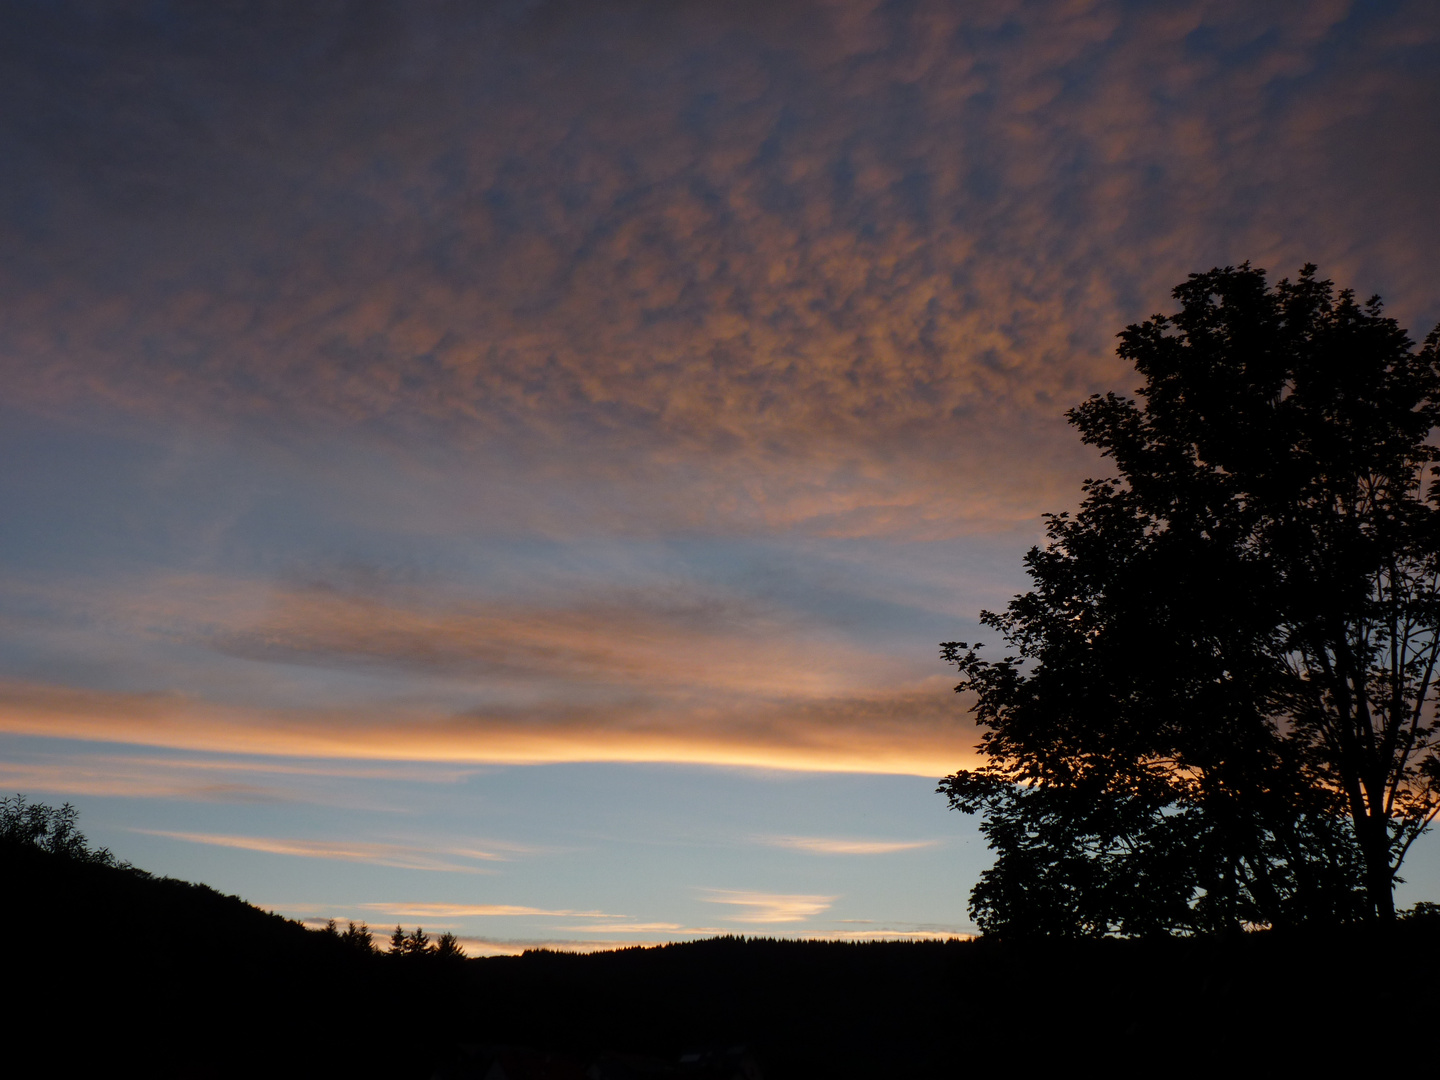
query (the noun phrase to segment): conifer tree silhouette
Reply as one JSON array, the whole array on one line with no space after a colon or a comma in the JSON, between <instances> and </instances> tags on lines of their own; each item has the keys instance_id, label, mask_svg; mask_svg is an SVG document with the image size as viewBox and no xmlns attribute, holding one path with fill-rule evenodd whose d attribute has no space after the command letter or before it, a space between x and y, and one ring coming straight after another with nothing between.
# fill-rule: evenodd
<instances>
[{"instance_id":1,"label":"conifer tree silhouette","mask_svg":"<svg viewBox=\"0 0 1440 1080\"><path fill-rule=\"evenodd\" d=\"M415 957L426 955L430 948L429 938L418 925L409 935L404 938L402 949L405 955Z\"/></svg>"},{"instance_id":2,"label":"conifer tree silhouette","mask_svg":"<svg viewBox=\"0 0 1440 1080\"><path fill-rule=\"evenodd\" d=\"M447 931L438 938L433 947L433 953L438 959L445 960L463 959L465 955L459 944L458 938L452 933Z\"/></svg>"},{"instance_id":3,"label":"conifer tree silhouette","mask_svg":"<svg viewBox=\"0 0 1440 1080\"><path fill-rule=\"evenodd\" d=\"M347 930L340 935L342 941L355 952L367 955L376 952L373 937L367 925L363 922L358 925L351 921L348 925Z\"/></svg>"}]
</instances>

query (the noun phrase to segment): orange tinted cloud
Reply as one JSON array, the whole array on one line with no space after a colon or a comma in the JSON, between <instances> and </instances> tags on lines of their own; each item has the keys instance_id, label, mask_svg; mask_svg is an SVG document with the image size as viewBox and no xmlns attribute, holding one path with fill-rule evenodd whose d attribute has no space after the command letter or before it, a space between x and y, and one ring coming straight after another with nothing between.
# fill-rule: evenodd
<instances>
[{"instance_id":1,"label":"orange tinted cloud","mask_svg":"<svg viewBox=\"0 0 1440 1080\"><path fill-rule=\"evenodd\" d=\"M466 954L473 957L492 956L517 956L529 950L546 950L558 952L584 953L601 952L640 947L656 947L670 943L666 939L634 940L581 940L557 938L528 938L522 939L473 937L459 936L459 942Z\"/></svg>"},{"instance_id":2,"label":"orange tinted cloud","mask_svg":"<svg viewBox=\"0 0 1440 1080\"><path fill-rule=\"evenodd\" d=\"M368 765L329 762L245 761L234 758L152 757L117 754L70 753L20 761L0 761L0 788L77 795L178 799L207 802L256 802L293 801L352 804L353 796L321 791L304 782L315 779L349 778L454 783L474 773L470 770L389 763Z\"/></svg>"},{"instance_id":3,"label":"orange tinted cloud","mask_svg":"<svg viewBox=\"0 0 1440 1080\"><path fill-rule=\"evenodd\" d=\"M233 802L258 802L284 799L286 794L268 785L209 781L184 775L184 771L167 768L158 769L117 759L99 762L78 756L61 762L0 762L0 786L7 790L98 796L113 796L137 798L174 798L198 801Z\"/></svg>"},{"instance_id":4,"label":"orange tinted cloud","mask_svg":"<svg viewBox=\"0 0 1440 1080\"><path fill-rule=\"evenodd\" d=\"M681 762L775 768L944 775L972 757L977 734L945 675L916 676L930 666L921 657L896 656L845 636L815 614L717 589L658 583L647 589L573 590L568 605L545 597L466 600L448 592L327 585L266 585L191 575L35 594L68 618L107 626L132 648L139 642L207 651L222 663L219 676L157 666L151 680L176 678L190 690L159 693L82 690L22 681L0 682L0 731L214 752L465 764L583 761ZM173 791L252 783L242 774L206 781L177 761L161 779L159 763L141 770L129 759L124 780L113 763L106 767L117 782L169 785ZM322 671L322 689L286 673L296 667ZM276 769L264 797L278 798L282 772ZM256 690L252 663L270 672Z\"/></svg>"},{"instance_id":5,"label":"orange tinted cloud","mask_svg":"<svg viewBox=\"0 0 1440 1080\"><path fill-rule=\"evenodd\" d=\"M541 916L594 918L599 917L620 919L624 916L609 916L597 911L578 911L545 909L516 905L490 904L408 903L371 903L360 905L363 909L400 918L446 919L477 917Z\"/></svg>"},{"instance_id":6,"label":"orange tinted cloud","mask_svg":"<svg viewBox=\"0 0 1440 1080\"><path fill-rule=\"evenodd\" d=\"M834 931L802 934L800 939L818 941L847 941L948 940L972 940L978 935L956 930L900 930L878 929L867 931Z\"/></svg>"},{"instance_id":7,"label":"orange tinted cloud","mask_svg":"<svg viewBox=\"0 0 1440 1080\"><path fill-rule=\"evenodd\" d=\"M268 609L246 626L211 626L207 643L228 654L272 662L399 669L454 676L640 686L652 691L683 687L803 696L828 694L884 669L888 659L821 639L794 614L733 596L659 588L551 607L504 602L470 606L405 605L328 586L274 589ZM199 626L195 636L205 641L206 628Z\"/></svg>"},{"instance_id":8,"label":"orange tinted cloud","mask_svg":"<svg viewBox=\"0 0 1440 1080\"><path fill-rule=\"evenodd\" d=\"M154 576L111 583L4 590L25 605L50 607L64 619L84 621L152 641L198 646L228 657L275 664L441 677L502 687L541 682L552 685L577 684L655 695L683 690L797 698L818 697L913 676L916 665L846 639L818 617L778 601L766 601L731 590L661 577L629 589L594 584L571 585L560 595L534 587L525 594L469 598L454 584L391 588L383 582L268 582L190 574ZM34 622L17 622L16 630L31 630Z\"/></svg>"},{"instance_id":9,"label":"orange tinted cloud","mask_svg":"<svg viewBox=\"0 0 1440 1080\"><path fill-rule=\"evenodd\" d=\"M1440 234L1429 206L1435 152L1434 5L1401 4L1372 12L1339 2L1289 6L997 3L797 5L764 19L714 6L549 5L516 19L459 10L398 13L379 30L357 11L306 21L195 8L194 41L227 41L226 59L195 66L171 36L117 40L62 83L46 77L45 56L73 30L37 17L16 30L44 37L16 78L15 222L1 267L10 311L0 353L10 394L39 408L77 408L81 399L118 414L250 424L270 433L340 429L387 446L447 446L463 470L503 466L542 491L604 489L583 511L610 526L805 527L832 534L935 536L1029 520L1067 494L1089 461L1057 420L1067 404L1131 381L1110 353L1115 330L1154 309L1185 272L1248 257L1283 272L1312 257L1340 279L1383 292L1408 316L1439 316L1426 266ZM191 100L209 101L214 137L199 138L178 120ZM304 61L319 41L364 43L323 71ZM513 512L528 519L556 511L522 497Z\"/></svg>"},{"instance_id":10,"label":"orange tinted cloud","mask_svg":"<svg viewBox=\"0 0 1440 1080\"><path fill-rule=\"evenodd\" d=\"M836 698L777 704L743 702L732 708L700 704L677 709L533 710L467 715L439 715L421 710L310 709L272 710L219 705L178 696L86 691L10 680L0 682L0 732L230 753L485 764L532 764L581 761L664 762L802 770L942 776L974 759L975 733L940 687L883 699Z\"/></svg>"},{"instance_id":11,"label":"orange tinted cloud","mask_svg":"<svg viewBox=\"0 0 1440 1080\"><path fill-rule=\"evenodd\" d=\"M794 894L779 894L738 890L709 889L701 897L705 902L738 907L744 913L731 916L731 921L747 923L779 923L800 922L828 910L838 897Z\"/></svg>"},{"instance_id":12,"label":"orange tinted cloud","mask_svg":"<svg viewBox=\"0 0 1440 1080\"><path fill-rule=\"evenodd\" d=\"M765 838L763 842L770 845L789 848L817 854L866 855L883 854L933 847L938 841L933 840L911 841L893 841L783 836Z\"/></svg>"},{"instance_id":13,"label":"orange tinted cloud","mask_svg":"<svg viewBox=\"0 0 1440 1080\"><path fill-rule=\"evenodd\" d=\"M405 869L479 874L494 872L465 862L458 862L450 855L461 855L467 859L491 860L504 857L496 854L471 850L459 851L448 849L428 851L413 844L395 844L357 841L310 840L293 838L241 836L162 830L137 830L147 834L196 843L281 855L364 863Z\"/></svg>"},{"instance_id":14,"label":"orange tinted cloud","mask_svg":"<svg viewBox=\"0 0 1440 1080\"><path fill-rule=\"evenodd\" d=\"M236 757L151 757L121 753L70 753L26 754L23 760L0 760L0 790L144 799L178 799L189 802L291 802L373 809L389 805L382 793L337 787L324 782L335 779L404 780L429 783L455 783L475 774L475 769L457 769L439 765L405 765L398 763L293 762L276 757L266 760L243 760Z\"/></svg>"}]
</instances>

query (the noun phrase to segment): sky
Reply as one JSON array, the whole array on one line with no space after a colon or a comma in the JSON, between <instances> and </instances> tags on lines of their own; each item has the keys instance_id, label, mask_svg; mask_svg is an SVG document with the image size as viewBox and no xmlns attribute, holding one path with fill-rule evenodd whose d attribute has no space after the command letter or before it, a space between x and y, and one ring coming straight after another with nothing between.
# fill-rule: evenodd
<instances>
[{"instance_id":1,"label":"sky","mask_svg":"<svg viewBox=\"0 0 1440 1080\"><path fill-rule=\"evenodd\" d=\"M1282 277L1313 261L1336 284L1374 295L1418 339L1439 321L1440 8L1415 2L641 2L92 3L15 0L0 21L0 788L77 806L89 837L150 871L202 881L292 917L454 931L473 954L675 941L721 933L862 939L970 933L965 897L989 858L972 820L946 811L935 780L975 761L976 732L937 643L976 635L979 615L1025 587L1021 557L1103 464L1066 424L1063 412L1095 392L1131 392L1137 379L1113 353L1118 330L1163 310L1186 274L1247 261ZM1412 854L1399 900L1440 899L1440 844Z\"/></svg>"}]
</instances>

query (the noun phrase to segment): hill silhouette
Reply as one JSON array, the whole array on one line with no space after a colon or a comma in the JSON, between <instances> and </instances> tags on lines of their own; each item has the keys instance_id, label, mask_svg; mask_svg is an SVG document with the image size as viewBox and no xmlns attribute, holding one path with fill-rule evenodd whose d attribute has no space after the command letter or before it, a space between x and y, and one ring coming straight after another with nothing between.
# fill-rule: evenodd
<instances>
[{"instance_id":1,"label":"hill silhouette","mask_svg":"<svg viewBox=\"0 0 1440 1080\"><path fill-rule=\"evenodd\" d=\"M1430 910L1387 931L1359 930L1323 937L1252 933L1239 940L1169 939L1156 941L837 943L728 938L586 955L547 952L436 964L358 953L334 935L316 932L206 887L12 845L0 845L0 913L11 934L5 965L11 1040L32 1043L60 1076L121 1069L159 1076L594 1077L952 1077L988 1068L1103 1060L1108 1068L1141 1069L1183 1056L1184 1071L1237 1062L1290 1066L1345 1053L1335 1005L1388 971L1431 971L1440 956L1440 920ZM1403 1036L1387 1047L1393 1061L1412 1049Z\"/></svg>"}]
</instances>

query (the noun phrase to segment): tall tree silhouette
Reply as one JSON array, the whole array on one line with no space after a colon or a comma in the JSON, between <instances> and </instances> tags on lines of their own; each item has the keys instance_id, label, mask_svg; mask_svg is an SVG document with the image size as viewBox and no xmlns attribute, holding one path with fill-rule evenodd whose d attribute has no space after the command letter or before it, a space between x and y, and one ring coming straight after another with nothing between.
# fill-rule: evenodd
<instances>
[{"instance_id":1,"label":"tall tree silhouette","mask_svg":"<svg viewBox=\"0 0 1440 1080\"><path fill-rule=\"evenodd\" d=\"M402 946L403 955L414 957L426 956L431 948L429 938L424 932L422 928L417 926L409 935L405 937Z\"/></svg>"},{"instance_id":2,"label":"tall tree silhouette","mask_svg":"<svg viewBox=\"0 0 1440 1080\"><path fill-rule=\"evenodd\" d=\"M350 921L345 932L340 934L341 940L351 949L358 954L369 955L376 952L372 934L367 924L363 922L357 926L354 922Z\"/></svg>"},{"instance_id":3,"label":"tall tree silhouette","mask_svg":"<svg viewBox=\"0 0 1440 1080\"><path fill-rule=\"evenodd\" d=\"M1145 933L1394 916L1393 883L1409 847L1438 812L1435 678L1440 649L1440 514L1428 435L1440 420L1440 328L1418 350L1374 297L1363 304L1306 268L1273 287L1249 264L1193 275L1173 292L1182 310L1125 328L1119 349L1144 379L1137 397L1096 396L1067 414L1083 439L1112 461L1119 476L1085 482L1079 511L1046 516L1048 543L1025 557L1033 589L981 621L1002 635L1011 654L991 663L965 642L941 646L963 675L957 690L974 694L984 765L941 781L953 808L985 814L982 827L998 857L972 893L972 912L984 930L1011 933Z\"/></svg>"}]
</instances>

